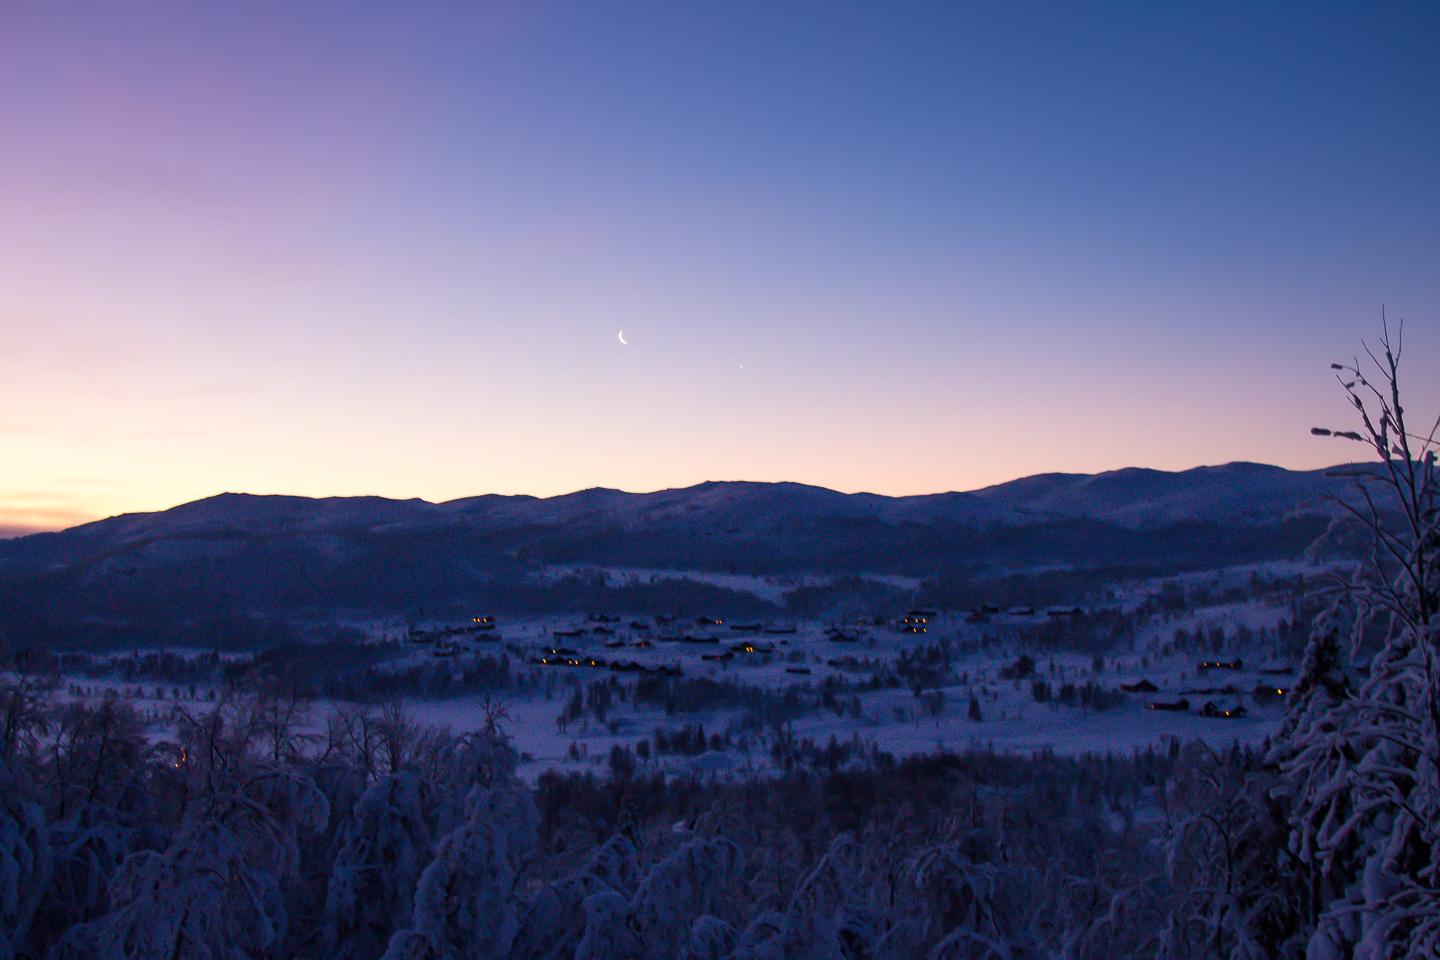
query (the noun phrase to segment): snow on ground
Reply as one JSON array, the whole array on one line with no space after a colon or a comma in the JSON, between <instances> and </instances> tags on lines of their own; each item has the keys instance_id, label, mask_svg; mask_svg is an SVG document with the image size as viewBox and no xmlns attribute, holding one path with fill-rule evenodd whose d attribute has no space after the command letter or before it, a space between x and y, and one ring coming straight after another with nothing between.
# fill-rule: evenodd
<instances>
[{"instance_id":1,"label":"snow on ground","mask_svg":"<svg viewBox=\"0 0 1440 960\"><path fill-rule=\"evenodd\" d=\"M468 658L507 655L514 673L529 679L524 691L405 700L411 719L459 732L482 725L487 698L505 705L506 728L525 757L524 772L533 778L548 769L602 768L614 746L630 747L690 724L729 738L728 745L689 756L655 752L639 766L716 773L772 768L775 740L854 743L898 756L981 747L1013 752L1102 753L1165 745L1171 738L1257 743L1277 729L1284 698L1256 699L1253 691L1262 684L1288 686L1291 677L1260 670L1275 665L1274 630L1287 608L1258 598L1159 615L1136 630L1131 648L1108 652L1098 663L1091 654L1034 648L1035 631L1053 620L1045 612L1001 613L975 624L959 614L938 614L920 635L899 632L896 621L859 623L658 622L656 617L623 616L610 623L562 615L501 621L496 630L460 638L456 657L437 658L434 642L394 642L404 634L389 624L376 624L372 636L390 642L387 671L422 665L462 668ZM112 688L131 700L154 725L157 739L168 738L170 711L209 703L207 686L71 678L71 695L93 698ZM633 684L661 668L679 671L685 680L710 679L727 684L721 707L704 711L682 701L669 714L655 703L634 703ZM1172 650L1176 630L1235 632L1242 628L1252 635L1250 649L1215 652L1246 659L1240 670L1199 670L1197 653ZM600 682L625 688L601 718L588 711L564 724L556 721L576 691ZM1144 679L1157 691L1129 693L1100 709L1060 701L1062 689L1092 685L1108 694ZM804 706L783 722L756 719L754 699L776 702L793 688ZM945 661L919 692L901 666L902 657L943 656ZM1024 653L1034 660L1034 675L1014 680L1001 674ZM1222 710L1241 705L1247 715L1227 718L1200 715L1207 700ZM1149 706L1188 699L1189 709L1170 713ZM1037 702L1033 682L1042 680L1052 693L1048 702ZM651 673L609 669L616 662L630 663ZM337 704L320 702L313 713L317 718ZM972 697L981 718L972 717Z\"/></svg>"},{"instance_id":2,"label":"snow on ground","mask_svg":"<svg viewBox=\"0 0 1440 960\"><path fill-rule=\"evenodd\" d=\"M617 586L670 579L685 579L741 593L747 593L770 603L782 604L786 593L801 587L826 585L835 579L833 575L806 574L756 575L696 570L631 567L606 567L553 565L545 569L547 577L553 580L571 576L602 575L610 586ZM903 590L915 590L919 585L919 579L887 574L864 574L865 579Z\"/></svg>"}]
</instances>

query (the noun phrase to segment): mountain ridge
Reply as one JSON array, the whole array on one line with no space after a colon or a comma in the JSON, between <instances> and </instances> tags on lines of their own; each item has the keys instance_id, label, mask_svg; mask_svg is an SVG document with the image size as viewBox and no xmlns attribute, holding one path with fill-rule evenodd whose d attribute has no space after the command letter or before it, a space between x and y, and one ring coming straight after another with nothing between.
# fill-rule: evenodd
<instances>
[{"instance_id":1,"label":"mountain ridge","mask_svg":"<svg viewBox=\"0 0 1440 960\"><path fill-rule=\"evenodd\" d=\"M1008 595L1036 603L1100 596L1119 577L1153 577L1191 569L1300 559L1332 528L1336 510L1323 496L1343 496L1350 479L1253 463L1171 472L1134 469L1091 475L1046 474L976 491L892 497L790 483L716 481L644 494L597 488L549 498L490 495L443 501L225 493L153 513L126 514L60 531L0 542L0 632L44 643L185 643L200 635L238 644L268 644L296 634L298 624L348 617L430 617L479 609L501 612L726 610L736 616L817 615L849 605L871 610L904 603L959 604ZM782 578L793 591L778 605L721 585L712 575ZM643 571L611 583L603 570Z\"/></svg>"},{"instance_id":2,"label":"mountain ridge","mask_svg":"<svg viewBox=\"0 0 1440 960\"><path fill-rule=\"evenodd\" d=\"M285 521L313 530L456 521L529 525L584 522L640 523L684 513L718 516L759 508L782 509L806 506L816 516L874 516L890 522L938 522L1021 525L1064 517L1084 517L1136 527L1197 517L1214 520L1311 505L1319 496L1342 493L1349 480L1329 475L1353 463L1304 472L1246 460L1174 471L1130 467L1090 474L1058 472L1037 474L973 490L895 496L862 491L849 493L793 481L709 480L687 486L638 493L600 486L544 497L526 494L482 494L441 501L371 495L314 497L227 491L158 511L124 513L67 528L0 541L1 546L40 537L89 537L131 531L136 535L220 531L235 523L261 529L285 529Z\"/></svg>"}]
</instances>

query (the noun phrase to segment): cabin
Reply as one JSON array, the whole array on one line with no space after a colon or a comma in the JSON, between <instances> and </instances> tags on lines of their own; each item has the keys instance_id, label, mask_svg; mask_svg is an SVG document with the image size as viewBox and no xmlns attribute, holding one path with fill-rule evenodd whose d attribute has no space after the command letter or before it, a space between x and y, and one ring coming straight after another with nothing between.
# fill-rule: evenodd
<instances>
[{"instance_id":1,"label":"cabin","mask_svg":"<svg viewBox=\"0 0 1440 960\"><path fill-rule=\"evenodd\" d=\"M574 656L578 652L570 648L553 646L546 648L546 653L552 656Z\"/></svg>"},{"instance_id":2,"label":"cabin","mask_svg":"<svg viewBox=\"0 0 1440 960\"><path fill-rule=\"evenodd\" d=\"M765 626L764 632L771 635L796 634L797 628L793 625L783 625L773 624Z\"/></svg>"},{"instance_id":3,"label":"cabin","mask_svg":"<svg viewBox=\"0 0 1440 960\"><path fill-rule=\"evenodd\" d=\"M585 665L580 657L570 656L547 655L536 659L534 662L539 665L569 667L578 667Z\"/></svg>"},{"instance_id":4,"label":"cabin","mask_svg":"<svg viewBox=\"0 0 1440 960\"><path fill-rule=\"evenodd\" d=\"M687 644L718 644L719 640L718 637L686 634L680 638L680 642Z\"/></svg>"},{"instance_id":5,"label":"cabin","mask_svg":"<svg viewBox=\"0 0 1440 960\"><path fill-rule=\"evenodd\" d=\"M642 638L633 642L631 646L638 649L650 649L653 645L650 640Z\"/></svg>"},{"instance_id":6,"label":"cabin","mask_svg":"<svg viewBox=\"0 0 1440 960\"><path fill-rule=\"evenodd\" d=\"M1027 606L1014 606L1007 612L1012 616L1033 616L1035 613L1035 608Z\"/></svg>"},{"instance_id":7,"label":"cabin","mask_svg":"<svg viewBox=\"0 0 1440 960\"><path fill-rule=\"evenodd\" d=\"M1262 703L1285 698L1289 692L1288 688L1279 685L1259 684L1252 690L1252 695L1255 700Z\"/></svg>"},{"instance_id":8,"label":"cabin","mask_svg":"<svg viewBox=\"0 0 1440 960\"><path fill-rule=\"evenodd\" d=\"M718 653L706 653L701 655L702 661L717 662L725 662L733 659L734 654L729 651Z\"/></svg>"},{"instance_id":9,"label":"cabin","mask_svg":"<svg viewBox=\"0 0 1440 960\"><path fill-rule=\"evenodd\" d=\"M965 623L976 624L982 624L990 622L990 615L978 609L976 609L965 616Z\"/></svg>"},{"instance_id":10,"label":"cabin","mask_svg":"<svg viewBox=\"0 0 1440 960\"><path fill-rule=\"evenodd\" d=\"M552 636L566 638L577 638L585 636L587 632L583 627L570 630L557 630L552 632Z\"/></svg>"},{"instance_id":11,"label":"cabin","mask_svg":"<svg viewBox=\"0 0 1440 960\"><path fill-rule=\"evenodd\" d=\"M651 628L647 622L638 620L634 620L629 623L630 629L638 631L649 631Z\"/></svg>"},{"instance_id":12,"label":"cabin","mask_svg":"<svg viewBox=\"0 0 1440 960\"><path fill-rule=\"evenodd\" d=\"M724 624L723 618L704 616L696 618L696 624L700 626L719 626Z\"/></svg>"},{"instance_id":13,"label":"cabin","mask_svg":"<svg viewBox=\"0 0 1440 960\"><path fill-rule=\"evenodd\" d=\"M803 675L811 675L811 670L807 667L787 667L785 672L788 674Z\"/></svg>"},{"instance_id":14,"label":"cabin","mask_svg":"<svg viewBox=\"0 0 1440 960\"><path fill-rule=\"evenodd\" d=\"M1120 684L1120 690L1129 693L1154 693L1158 692L1158 687L1146 679L1142 679L1134 683L1125 684L1125 683Z\"/></svg>"},{"instance_id":15,"label":"cabin","mask_svg":"<svg viewBox=\"0 0 1440 960\"><path fill-rule=\"evenodd\" d=\"M1187 712L1189 708L1189 699L1182 699L1172 701L1153 701L1148 704L1148 709L1155 711L1178 712Z\"/></svg>"},{"instance_id":16,"label":"cabin","mask_svg":"<svg viewBox=\"0 0 1440 960\"><path fill-rule=\"evenodd\" d=\"M1244 717L1247 712L1243 705L1237 705L1228 709L1221 709L1212 701L1207 701L1201 710L1201 715L1206 717L1227 719Z\"/></svg>"},{"instance_id":17,"label":"cabin","mask_svg":"<svg viewBox=\"0 0 1440 960\"><path fill-rule=\"evenodd\" d=\"M605 661L594 656L557 656L553 655L541 656L535 663L545 666L605 666Z\"/></svg>"},{"instance_id":18,"label":"cabin","mask_svg":"<svg viewBox=\"0 0 1440 960\"><path fill-rule=\"evenodd\" d=\"M616 638L605 642L604 645L607 649L611 649L622 648L626 645L624 640Z\"/></svg>"},{"instance_id":19,"label":"cabin","mask_svg":"<svg viewBox=\"0 0 1440 960\"><path fill-rule=\"evenodd\" d=\"M1069 607L1052 607L1045 612L1047 616L1053 618L1072 618L1082 616L1083 612L1082 608L1075 606Z\"/></svg>"},{"instance_id":20,"label":"cabin","mask_svg":"<svg viewBox=\"0 0 1440 960\"><path fill-rule=\"evenodd\" d=\"M731 648L732 652L739 654L767 654L773 652L773 648L767 644L763 645L757 644L753 642L747 641L735 645Z\"/></svg>"},{"instance_id":21,"label":"cabin","mask_svg":"<svg viewBox=\"0 0 1440 960\"><path fill-rule=\"evenodd\" d=\"M848 634L837 630L829 634L828 638L831 642L840 643L849 643L856 642L861 638L855 634Z\"/></svg>"},{"instance_id":22,"label":"cabin","mask_svg":"<svg viewBox=\"0 0 1440 960\"><path fill-rule=\"evenodd\" d=\"M1274 664L1261 667L1258 672L1263 675L1290 675L1294 672L1292 667L1287 664Z\"/></svg>"},{"instance_id":23,"label":"cabin","mask_svg":"<svg viewBox=\"0 0 1440 960\"><path fill-rule=\"evenodd\" d=\"M924 626L928 624L930 617L924 615L930 611L910 611L899 621L903 625Z\"/></svg>"},{"instance_id":24,"label":"cabin","mask_svg":"<svg viewBox=\"0 0 1440 960\"><path fill-rule=\"evenodd\" d=\"M730 630L738 632L759 632L761 628L759 623L752 623L740 624L730 624Z\"/></svg>"},{"instance_id":25,"label":"cabin","mask_svg":"<svg viewBox=\"0 0 1440 960\"><path fill-rule=\"evenodd\" d=\"M597 626L591 631L594 636L614 636L616 632L615 630L604 626Z\"/></svg>"},{"instance_id":26,"label":"cabin","mask_svg":"<svg viewBox=\"0 0 1440 960\"><path fill-rule=\"evenodd\" d=\"M1243 669L1243 660L1239 658L1225 660L1217 659L1211 659L1203 660L1198 663L1198 669L1201 671L1216 670L1224 670L1237 671Z\"/></svg>"},{"instance_id":27,"label":"cabin","mask_svg":"<svg viewBox=\"0 0 1440 960\"><path fill-rule=\"evenodd\" d=\"M925 625L909 624L902 624L897 632L904 634L923 634L927 633L927 629Z\"/></svg>"},{"instance_id":28,"label":"cabin","mask_svg":"<svg viewBox=\"0 0 1440 960\"><path fill-rule=\"evenodd\" d=\"M471 618L471 623L478 626L487 627L494 627L497 622L495 616L485 615L483 616L476 616Z\"/></svg>"}]
</instances>

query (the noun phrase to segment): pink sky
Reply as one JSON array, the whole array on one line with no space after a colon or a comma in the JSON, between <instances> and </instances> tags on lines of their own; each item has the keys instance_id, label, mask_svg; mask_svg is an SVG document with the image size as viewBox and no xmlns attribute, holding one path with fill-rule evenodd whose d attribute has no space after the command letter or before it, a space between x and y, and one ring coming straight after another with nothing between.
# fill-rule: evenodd
<instances>
[{"instance_id":1,"label":"pink sky","mask_svg":"<svg viewBox=\"0 0 1440 960\"><path fill-rule=\"evenodd\" d=\"M1351 453L1308 436L1312 424L1345 422L1345 408L1326 367L1377 331L1381 306L1408 318L1416 408L1436 409L1437 240L1435 61L1412 24L1361 19L1305 23L1199 11L1184 25L1140 12L1108 24L1081 17L1046 31L998 11L887 16L880 7L814 22L761 5L595 8L546 3L524 10L461 5L413 16L390 6L246 5L245 13L162 5L12 8L0 15L0 483L0 530L50 529L120 512L159 509L226 490L443 499L489 492L553 494L596 485L643 491L713 479L791 480L893 494L969 489L1037 472L1183 467L1241 459L1317 468Z\"/></svg>"}]
</instances>

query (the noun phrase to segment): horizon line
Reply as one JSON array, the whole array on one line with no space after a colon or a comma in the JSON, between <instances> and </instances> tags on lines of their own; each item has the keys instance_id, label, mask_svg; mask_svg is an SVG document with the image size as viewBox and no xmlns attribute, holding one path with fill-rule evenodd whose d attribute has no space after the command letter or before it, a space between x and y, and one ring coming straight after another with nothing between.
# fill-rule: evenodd
<instances>
[{"instance_id":1,"label":"horizon line","mask_svg":"<svg viewBox=\"0 0 1440 960\"><path fill-rule=\"evenodd\" d=\"M1082 477L1095 478L1133 471L1172 475L1240 466L1253 466L1293 473L1324 474L1337 469L1370 461L1343 461L1321 468L1297 469L1259 461L1241 459L1216 463L1203 463L1179 469L1166 469L1134 465L1089 473L1081 471L1049 471L1015 477L1009 480L967 490L947 489L922 493L886 494L865 490L844 490L815 483L787 480L774 481L738 479L720 480L708 479L685 485L642 490L633 490L597 485L549 495L487 492L434 501L419 497L395 497L378 494L337 494L313 495L277 492L264 493L228 490L181 502L162 509L127 511L91 519L63 527L0 526L0 540L10 540L48 533L60 533L97 523L128 517L153 516L193 504L228 496L267 498L286 498L315 501L336 500L376 499L397 503L418 501L435 507L485 497L522 498L540 501L557 500L592 492L607 492L633 496L650 496L711 485L799 486L847 496L866 496L892 500L957 495L972 496L1020 482L1045 477Z\"/></svg>"}]
</instances>

